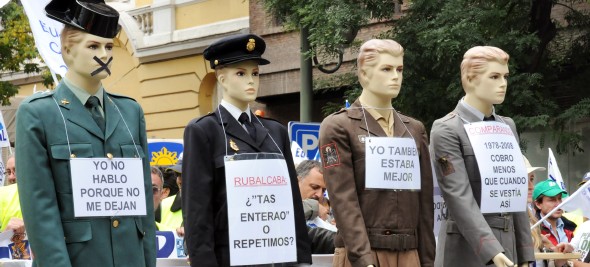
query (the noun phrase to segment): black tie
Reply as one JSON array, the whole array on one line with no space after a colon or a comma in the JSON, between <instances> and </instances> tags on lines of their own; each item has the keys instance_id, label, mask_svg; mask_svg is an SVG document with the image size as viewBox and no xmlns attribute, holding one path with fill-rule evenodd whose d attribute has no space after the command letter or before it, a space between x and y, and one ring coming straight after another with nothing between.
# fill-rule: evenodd
<instances>
[{"instance_id":1,"label":"black tie","mask_svg":"<svg viewBox=\"0 0 590 267\"><path fill-rule=\"evenodd\" d=\"M488 116L490 117L485 117L485 115L483 120L486 121L495 121L495 119L493 115Z\"/></svg>"},{"instance_id":2,"label":"black tie","mask_svg":"<svg viewBox=\"0 0 590 267\"><path fill-rule=\"evenodd\" d=\"M256 130L253 124L250 122L249 117L244 111L239 117L238 121L246 127L246 129L250 136L253 140L256 140Z\"/></svg>"},{"instance_id":3,"label":"black tie","mask_svg":"<svg viewBox=\"0 0 590 267\"><path fill-rule=\"evenodd\" d=\"M94 96L91 96L87 101L85 105L89 110L93 119L104 133L105 129L105 121L100 111L100 105L98 97Z\"/></svg>"}]
</instances>

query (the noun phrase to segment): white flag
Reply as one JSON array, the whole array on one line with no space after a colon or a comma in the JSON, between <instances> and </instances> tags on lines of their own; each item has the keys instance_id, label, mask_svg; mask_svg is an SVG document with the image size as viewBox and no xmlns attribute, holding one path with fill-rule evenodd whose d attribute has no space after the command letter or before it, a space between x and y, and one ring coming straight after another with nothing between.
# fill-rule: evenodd
<instances>
[{"instance_id":1,"label":"white flag","mask_svg":"<svg viewBox=\"0 0 590 267\"><path fill-rule=\"evenodd\" d=\"M293 159L294 164L297 165L303 161L308 159L305 153L302 148L298 145L296 141L292 141L291 144L291 151Z\"/></svg>"},{"instance_id":2,"label":"white flag","mask_svg":"<svg viewBox=\"0 0 590 267\"><path fill-rule=\"evenodd\" d=\"M560 187L563 190L567 192L567 190L563 179L557 164L557 162L553 154L551 149L549 148L548 166L547 170L548 170L549 179L551 179L557 183Z\"/></svg>"},{"instance_id":3,"label":"white flag","mask_svg":"<svg viewBox=\"0 0 590 267\"><path fill-rule=\"evenodd\" d=\"M6 123L5 125L4 121L1 111L0 114L0 147L10 147L10 143L8 133Z\"/></svg>"},{"instance_id":4,"label":"white flag","mask_svg":"<svg viewBox=\"0 0 590 267\"><path fill-rule=\"evenodd\" d=\"M570 196L563 201L564 203L562 209L571 212L580 209L585 217L590 218L590 182L586 182L586 183Z\"/></svg>"},{"instance_id":5,"label":"white flag","mask_svg":"<svg viewBox=\"0 0 590 267\"><path fill-rule=\"evenodd\" d=\"M47 17L45 11L45 6L48 4L49 0L26 0L21 1L28 19L35 41L36 46L41 56L52 72L65 76L67 68L61 56L61 50L60 33L63 28L63 24Z\"/></svg>"}]
</instances>

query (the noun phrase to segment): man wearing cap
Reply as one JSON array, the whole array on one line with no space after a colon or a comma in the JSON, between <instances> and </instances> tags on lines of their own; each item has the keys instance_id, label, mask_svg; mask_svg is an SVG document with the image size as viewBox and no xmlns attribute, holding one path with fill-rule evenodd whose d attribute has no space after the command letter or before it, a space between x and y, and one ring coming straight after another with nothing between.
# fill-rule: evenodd
<instances>
[{"instance_id":1,"label":"man wearing cap","mask_svg":"<svg viewBox=\"0 0 590 267\"><path fill-rule=\"evenodd\" d=\"M71 1L53 0L46 7L47 16L63 23L65 27L61 33L61 53L68 70L64 78L52 92L32 95L19 105L16 120L16 162L19 173L18 187L22 211L31 248L34 254L33 266L86 267L143 267L156 265L155 229L152 192L144 115L140 105L131 98L110 93L103 88L101 81L110 75L113 56L113 39L119 31L117 11L100 0L85 1L81 0ZM96 192L110 189L122 189L124 185L101 179L84 184L88 175L100 175L97 168L82 168L86 171L75 171L75 167L85 166L93 162L121 162L125 163L121 172L128 174L125 180L144 197L128 197L135 202L125 202L126 207L113 208L117 204L122 205L122 199L114 196L98 198L99 203L87 209L87 198L81 199L80 190L75 185L91 188ZM89 216L80 216L80 207L84 207Z\"/></svg>"},{"instance_id":2,"label":"man wearing cap","mask_svg":"<svg viewBox=\"0 0 590 267\"><path fill-rule=\"evenodd\" d=\"M296 259L298 263L311 263L311 249L303 213L302 202L299 192L297 177L290 151L290 144L286 128L275 120L253 116L248 103L256 99L259 85L259 65L267 65L269 61L261 57L266 47L263 39L253 34L240 34L223 38L210 45L204 52L204 56L210 63L211 68L215 70L217 81L223 91L223 100L214 112L189 122L184 133L184 146L182 173L182 207L187 249L192 267L213 267L230 265L230 253L228 215L228 204L225 178L226 166L224 156L248 153L274 153L283 155L288 169L294 213Z\"/></svg>"},{"instance_id":3,"label":"man wearing cap","mask_svg":"<svg viewBox=\"0 0 590 267\"><path fill-rule=\"evenodd\" d=\"M556 182L550 179L548 179L538 183L534 188L533 196L537 219L542 218L556 207L562 202L562 199L568 196L567 192L562 190ZM567 219L562 216L563 211L559 209L550 216L540 225L542 234L545 235L550 234L546 237L552 242L553 246L563 242L569 243L572 239L576 224Z\"/></svg>"}]
</instances>

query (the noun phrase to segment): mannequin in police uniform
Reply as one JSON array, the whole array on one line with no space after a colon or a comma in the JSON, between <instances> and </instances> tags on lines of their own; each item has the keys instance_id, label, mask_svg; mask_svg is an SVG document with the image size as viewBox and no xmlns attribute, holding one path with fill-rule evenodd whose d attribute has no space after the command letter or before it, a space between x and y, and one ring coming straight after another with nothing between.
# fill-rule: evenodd
<instances>
[{"instance_id":1,"label":"mannequin in police uniform","mask_svg":"<svg viewBox=\"0 0 590 267\"><path fill-rule=\"evenodd\" d=\"M16 160L19 173L18 187L23 216L34 257L33 266L88 267L106 267L125 266L133 267L156 266L155 230L150 172L147 157L147 143L143 111L137 102L130 98L105 92L100 81L110 74L113 40L118 31L118 12L103 2L66 1L54 0L47 5L46 10L48 16L67 25L61 33L62 55L68 69L65 77L53 92L33 95L22 102L17 112L16 139ZM131 158L142 157L143 177L147 216L123 216L75 218L72 185L70 161L72 157L85 158Z\"/></svg>"},{"instance_id":2,"label":"mannequin in police uniform","mask_svg":"<svg viewBox=\"0 0 590 267\"><path fill-rule=\"evenodd\" d=\"M311 263L311 251L309 238L307 233L297 179L290 150L290 145L286 128L275 120L253 116L248 103L256 99L259 83L258 66L268 64L269 61L261 57L265 49L264 39L252 34L240 34L221 39L208 47L204 52L204 57L210 61L211 68L215 69L218 84L223 90L223 100L216 111L200 118L192 120L187 126L184 133L184 146L182 172L182 208L188 254L192 267L203 267L230 266L229 254L228 217L225 177L224 156L230 154L268 152L282 153L287 163L290 179L295 216L297 259L298 263ZM239 122L241 116L244 122Z\"/></svg>"},{"instance_id":3,"label":"mannequin in police uniform","mask_svg":"<svg viewBox=\"0 0 590 267\"><path fill-rule=\"evenodd\" d=\"M500 267L517 265L525 266L534 261L533 247L528 217L526 211L500 214L482 214L480 210L481 192L481 180L478 165L487 163L477 161L463 123L490 120L508 124L518 141L518 137L513 119L495 114L494 105L500 104L504 101L507 88L508 64L509 55L498 47L478 46L470 49L465 53L461 66L461 80L465 95L459 102L454 111L434 122L431 132L432 160L440 188L448 208L448 217L445 225L441 226L437 251L436 266L495 266Z\"/></svg>"},{"instance_id":4,"label":"mannequin in police uniform","mask_svg":"<svg viewBox=\"0 0 590 267\"><path fill-rule=\"evenodd\" d=\"M347 109L343 109L325 118L320 127L320 145L325 179L338 229L335 241L334 267L358 267L375 266L379 267L432 266L434 261L435 243L433 232L433 189L432 176L426 131L422 123L408 116L396 113L392 106L392 100L400 93L403 77L403 46L392 40L373 39L366 42L361 46L357 60L359 81L363 89L360 97ZM415 141L419 159L421 190L365 190L365 140L367 136L376 137L402 137L411 138Z\"/></svg>"}]
</instances>

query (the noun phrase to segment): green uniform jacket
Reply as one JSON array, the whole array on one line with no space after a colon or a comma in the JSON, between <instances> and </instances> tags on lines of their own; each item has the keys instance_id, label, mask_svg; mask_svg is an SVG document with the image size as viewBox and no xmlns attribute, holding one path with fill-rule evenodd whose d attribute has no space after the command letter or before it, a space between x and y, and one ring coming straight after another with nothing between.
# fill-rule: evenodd
<instances>
[{"instance_id":1,"label":"green uniform jacket","mask_svg":"<svg viewBox=\"0 0 590 267\"><path fill-rule=\"evenodd\" d=\"M67 86L62 81L53 92L33 95L22 102L16 115L16 160L19 177L18 186L22 211L30 244L34 254L33 266L54 266L67 267L71 266L98 267L120 266L131 267L156 265L155 229L149 162L147 158L147 143L143 111L137 102L129 98L105 92L103 101L106 127L104 135L92 118L89 112ZM147 216L75 218L74 211L70 170L70 153L79 158L106 157L109 152L115 158L140 156L143 160L143 173L146 201ZM130 135L139 149L139 156ZM67 137L64 125L64 119L67 126Z\"/></svg>"}]
</instances>

